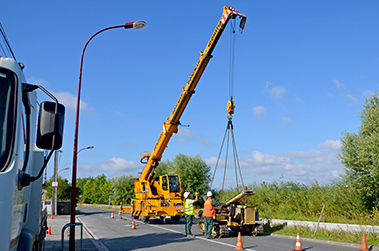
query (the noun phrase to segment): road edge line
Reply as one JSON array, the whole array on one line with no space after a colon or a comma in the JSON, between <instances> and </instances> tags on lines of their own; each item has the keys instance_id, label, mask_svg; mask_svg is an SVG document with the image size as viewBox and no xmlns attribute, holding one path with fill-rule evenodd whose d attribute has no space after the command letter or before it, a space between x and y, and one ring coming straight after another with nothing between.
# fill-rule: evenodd
<instances>
[{"instance_id":1,"label":"road edge line","mask_svg":"<svg viewBox=\"0 0 379 251\"><path fill-rule=\"evenodd\" d=\"M91 241L99 251L110 251L101 241L85 224L79 217L76 217L77 220L81 223L82 223L87 235L89 236Z\"/></svg>"}]
</instances>

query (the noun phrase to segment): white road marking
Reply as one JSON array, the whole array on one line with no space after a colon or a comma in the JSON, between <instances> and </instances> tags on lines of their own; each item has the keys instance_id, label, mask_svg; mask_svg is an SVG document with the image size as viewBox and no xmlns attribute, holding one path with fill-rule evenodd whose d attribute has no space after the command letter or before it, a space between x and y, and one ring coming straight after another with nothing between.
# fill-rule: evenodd
<instances>
[{"instance_id":1,"label":"white road marking","mask_svg":"<svg viewBox=\"0 0 379 251\"><path fill-rule=\"evenodd\" d=\"M200 237L196 236L195 239L200 239L202 240L211 242L226 246L230 247L234 247L235 248L236 246L230 244L217 241L213 239L208 239L204 237ZM174 230L164 227L157 225L147 224L143 223L146 225L162 229L164 229L164 230L185 235L183 232ZM244 250L251 251L255 251L257 250L250 249L246 249Z\"/></svg>"}]
</instances>

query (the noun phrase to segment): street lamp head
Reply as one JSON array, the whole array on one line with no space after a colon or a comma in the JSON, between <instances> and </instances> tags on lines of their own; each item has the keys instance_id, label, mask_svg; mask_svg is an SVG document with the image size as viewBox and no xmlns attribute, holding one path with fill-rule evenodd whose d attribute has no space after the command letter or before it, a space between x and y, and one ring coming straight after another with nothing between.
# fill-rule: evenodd
<instances>
[{"instance_id":1,"label":"street lamp head","mask_svg":"<svg viewBox=\"0 0 379 251\"><path fill-rule=\"evenodd\" d=\"M145 27L146 26L146 22L142 21L136 21L132 22L128 22L124 24L124 28L127 29L131 28L136 29L141 29Z\"/></svg>"}]
</instances>

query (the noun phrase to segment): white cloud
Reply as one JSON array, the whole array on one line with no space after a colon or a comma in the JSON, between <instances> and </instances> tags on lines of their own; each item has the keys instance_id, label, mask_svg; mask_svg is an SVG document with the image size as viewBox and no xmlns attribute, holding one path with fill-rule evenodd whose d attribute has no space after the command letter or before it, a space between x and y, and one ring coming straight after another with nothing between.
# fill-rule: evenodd
<instances>
[{"instance_id":1,"label":"white cloud","mask_svg":"<svg viewBox=\"0 0 379 251\"><path fill-rule=\"evenodd\" d=\"M253 113L255 117L260 118L264 117L266 114L266 108L262 106L257 106L253 108Z\"/></svg>"},{"instance_id":2,"label":"white cloud","mask_svg":"<svg viewBox=\"0 0 379 251\"><path fill-rule=\"evenodd\" d=\"M285 129L289 129L291 125L293 122L291 118L287 117L283 117L282 116L281 121Z\"/></svg>"},{"instance_id":3,"label":"white cloud","mask_svg":"<svg viewBox=\"0 0 379 251\"><path fill-rule=\"evenodd\" d=\"M352 95L348 94L347 96L349 100L353 102L353 103L357 103L358 101L358 99Z\"/></svg>"},{"instance_id":4,"label":"white cloud","mask_svg":"<svg viewBox=\"0 0 379 251\"><path fill-rule=\"evenodd\" d=\"M135 176L139 171L143 169L143 166L139 163L121 158L114 157L103 162L99 164L88 164L78 167L78 177L82 177L95 176L99 175L104 174L109 178L120 176L123 174L131 175Z\"/></svg>"},{"instance_id":5,"label":"white cloud","mask_svg":"<svg viewBox=\"0 0 379 251\"><path fill-rule=\"evenodd\" d=\"M193 140L195 140L197 136L196 132L189 130L185 128L180 128L178 131L176 139L179 142L187 142Z\"/></svg>"},{"instance_id":6,"label":"white cloud","mask_svg":"<svg viewBox=\"0 0 379 251\"><path fill-rule=\"evenodd\" d=\"M331 173L332 177L337 178L339 177L338 171L336 170L332 170Z\"/></svg>"},{"instance_id":7,"label":"white cloud","mask_svg":"<svg viewBox=\"0 0 379 251\"><path fill-rule=\"evenodd\" d=\"M246 157L240 158L241 168L243 169L243 173L254 176L259 175L277 175L275 176L283 175L285 179L297 182L308 183L312 182L316 179L321 182L326 182L339 177L339 173L343 173L343 166L337 158L336 153L331 150L324 149L320 150L311 150L306 152L302 151L298 152L294 151L288 152L282 152L275 154L262 153L262 152L256 150L252 151L251 155Z\"/></svg>"},{"instance_id":8,"label":"white cloud","mask_svg":"<svg viewBox=\"0 0 379 251\"><path fill-rule=\"evenodd\" d=\"M270 131L274 131L277 129L273 126L271 125L267 125L269 126L266 126L266 130Z\"/></svg>"},{"instance_id":9,"label":"white cloud","mask_svg":"<svg viewBox=\"0 0 379 251\"><path fill-rule=\"evenodd\" d=\"M67 109L71 109L76 110L77 98L78 97L68 92L57 92L49 91L58 99L59 103L62 103ZM38 85L45 86L45 87L49 85L49 81L46 80L41 78L35 77L31 77L26 80L30 83ZM89 108L87 103L81 100L80 103L80 109L83 110L88 110Z\"/></svg>"},{"instance_id":10,"label":"white cloud","mask_svg":"<svg viewBox=\"0 0 379 251\"><path fill-rule=\"evenodd\" d=\"M56 96L56 97L60 103L64 104L66 108L76 110L77 98L78 97L68 92L53 92L53 95ZM81 100L80 103L80 109L83 110L88 110L89 108L86 102L85 102Z\"/></svg>"},{"instance_id":11,"label":"white cloud","mask_svg":"<svg viewBox=\"0 0 379 251\"><path fill-rule=\"evenodd\" d=\"M266 81L265 90L270 96L272 99L277 100L281 99L286 93L288 91L284 88L279 86L278 85L274 86L270 82Z\"/></svg>"},{"instance_id":12,"label":"white cloud","mask_svg":"<svg viewBox=\"0 0 379 251\"><path fill-rule=\"evenodd\" d=\"M341 144L340 140L329 140L329 139L324 142L319 144L318 146L321 148L329 148L335 150L340 150L341 148Z\"/></svg>"},{"instance_id":13,"label":"white cloud","mask_svg":"<svg viewBox=\"0 0 379 251\"><path fill-rule=\"evenodd\" d=\"M50 83L46 80L38 77L31 77L27 79L28 83L29 83L37 85L45 86L49 84Z\"/></svg>"},{"instance_id":14,"label":"white cloud","mask_svg":"<svg viewBox=\"0 0 379 251\"><path fill-rule=\"evenodd\" d=\"M217 160L217 158L215 157L211 157L209 158L204 160L207 165L215 167L213 166L216 166Z\"/></svg>"},{"instance_id":15,"label":"white cloud","mask_svg":"<svg viewBox=\"0 0 379 251\"><path fill-rule=\"evenodd\" d=\"M195 131L192 131L188 129L184 128L180 128L178 131L177 137L175 137L178 142L188 142L193 140L197 140L198 141L202 144L206 146L215 146L217 145L216 142L212 141L211 139L204 135Z\"/></svg>"},{"instance_id":16,"label":"white cloud","mask_svg":"<svg viewBox=\"0 0 379 251\"><path fill-rule=\"evenodd\" d=\"M118 145L118 146L123 147L133 147L131 148L137 147L137 144L135 142L131 141L124 141L124 142Z\"/></svg>"},{"instance_id":17,"label":"white cloud","mask_svg":"<svg viewBox=\"0 0 379 251\"><path fill-rule=\"evenodd\" d=\"M100 164L98 169L102 171L110 171L108 170L117 171L124 171L126 172L132 170L139 169L141 168L140 164L137 163L133 161L128 161L122 158L112 158Z\"/></svg>"},{"instance_id":18,"label":"white cloud","mask_svg":"<svg viewBox=\"0 0 379 251\"><path fill-rule=\"evenodd\" d=\"M295 96L295 101L298 103L304 104L305 103L304 100L296 95Z\"/></svg>"},{"instance_id":19,"label":"white cloud","mask_svg":"<svg viewBox=\"0 0 379 251\"><path fill-rule=\"evenodd\" d=\"M343 87L345 85L337 80L333 80L332 82L336 85L337 88Z\"/></svg>"},{"instance_id":20,"label":"white cloud","mask_svg":"<svg viewBox=\"0 0 379 251\"><path fill-rule=\"evenodd\" d=\"M285 164L289 164L293 163L291 159L283 156L277 155L275 155L265 154L255 150L252 153L252 162L259 166L269 165L272 166L279 166Z\"/></svg>"}]
</instances>

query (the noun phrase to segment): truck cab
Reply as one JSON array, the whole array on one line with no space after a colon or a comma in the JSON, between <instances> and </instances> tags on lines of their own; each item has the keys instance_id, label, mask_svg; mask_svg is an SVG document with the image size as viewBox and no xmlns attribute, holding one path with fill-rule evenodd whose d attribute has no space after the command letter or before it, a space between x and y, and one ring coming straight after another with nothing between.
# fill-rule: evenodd
<instances>
[{"instance_id":1,"label":"truck cab","mask_svg":"<svg viewBox=\"0 0 379 251\"><path fill-rule=\"evenodd\" d=\"M43 210L41 202L42 182L42 173L53 151L61 148L63 132L64 108L60 103L44 102L38 106L36 89L40 86L28 84L23 73L24 65L11 58L0 57L0 192L0 215L1 219L0 230L0 250L42 250L47 226L47 212ZM50 154L45 156L45 149L50 150ZM53 108L52 112L48 107Z\"/></svg>"}]
</instances>

